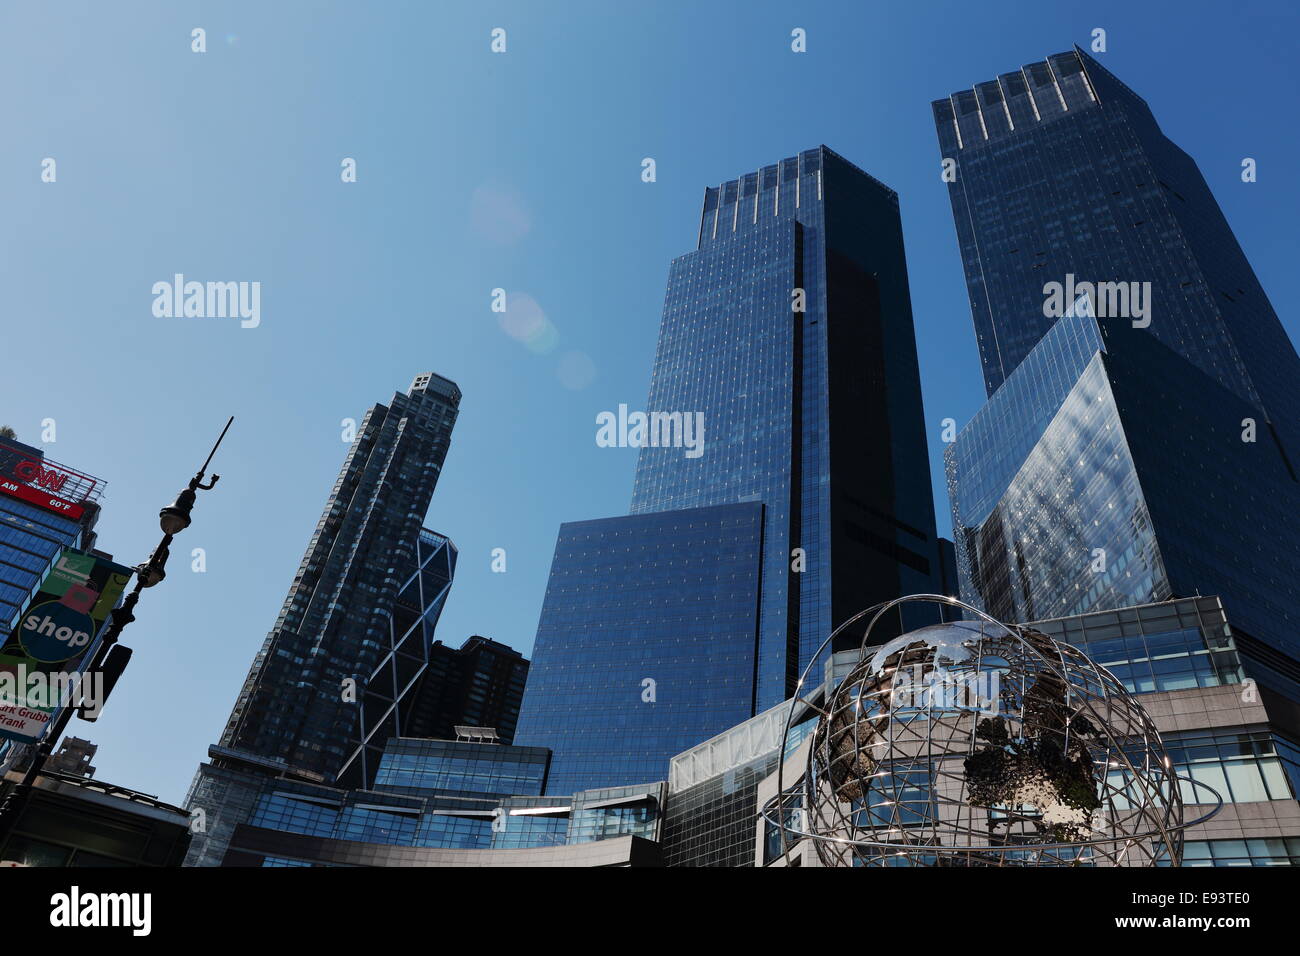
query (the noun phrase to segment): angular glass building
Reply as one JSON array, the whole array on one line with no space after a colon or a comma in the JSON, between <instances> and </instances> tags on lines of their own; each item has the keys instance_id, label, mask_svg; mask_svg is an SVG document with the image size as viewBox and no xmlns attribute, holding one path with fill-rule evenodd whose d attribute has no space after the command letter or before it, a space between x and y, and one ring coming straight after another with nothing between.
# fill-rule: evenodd
<instances>
[{"instance_id":1,"label":"angular glass building","mask_svg":"<svg viewBox=\"0 0 1300 956\"><path fill-rule=\"evenodd\" d=\"M1108 372L1106 348L1097 321L1081 307L1057 322L946 450L947 477L956 533L960 588L965 599L1001 620L1021 621L1167 599L1172 591L1167 570L1156 543L1152 520Z\"/></svg>"},{"instance_id":2,"label":"angular glass building","mask_svg":"<svg viewBox=\"0 0 1300 956\"><path fill-rule=\"evenodd\" d=\"M360 787L373 780L385 745L391 737L400 736L412 701L426 684L434 694L443 687L430 665L434 642L433 635L452 582L457 552L450 539L423 528L416 539L414 566L400 586L388 625L383 656L368 675L358 702L358 726L354 732L356 745L336 775L341 784Z\"/></svg>"},{"instance_id":3,"label":"angular glass building","mask_svg":"<svg viewBox=\"0 0 1300 956\"><path fill-rule=\"evenodd\" d=\"M1080 306L1058 321L962 431L945 453L962 597L1002 620L1029 621L1219 592L1234 618L1238 643L1254 677L1294 695L1294 659L1300 658L1300 642L1294 630L1300 570L1300 504L1285 465L1270 444L1242 442L1242 423L1258 411L1147 334L1122 322L1097 320Z\"/></svg>"},{"instance_id":4,"label":"angular glass building","mask_svg":"<svg viewBox=\"0 0 1300 956\"><path fill-rule=\"evenodd\" d=\"M553 750L547 793L564 794L599 787L631 785L666 779L671 756L750 716L755 687L755 648L758 635L764 505L755 502L569 523L561 527L541 615L515 743Z\"/></svg>"},{"instance_id":5,"label":"angular glass building","mask_svg":"<svg viewBox=\"0 0 1300 956\"><path fill-rule=\"evenodd\" d=\"M790 697L799 672L835 625L869 605L901 595L936 590L940 572L911 305L897 194L834 152L821 145L705 191L696 249L671 263L647 411L701 413L706 430L703 454L690 458L674 447L641 448L630 511L636 514L746 501L764 503L762 596L756 695L753 715ZM803 555L803 570L796 570L796 549Z\"/></svg>"},{"instance_id":6,"label":"angular glass building","mask_svg":"<svg viewBox=\"0 0 1300 956\"><path fill-rule=\"evenodd\" d=\"M1290 659L1300 655L1300 486L1295 467L1300 449L1300 360L1194 162L1163 135L1146 104L1094 60L1076 48L933 103L943 157L956 161L949 188L989 400L945 455L963 597L1005 620L1026 621L1211 593L1221 596L1236 625L1237 642L1257 678L1287 688ZM1076 300L1087 305L1057 319Z\"/></svg>"}]
</instances>

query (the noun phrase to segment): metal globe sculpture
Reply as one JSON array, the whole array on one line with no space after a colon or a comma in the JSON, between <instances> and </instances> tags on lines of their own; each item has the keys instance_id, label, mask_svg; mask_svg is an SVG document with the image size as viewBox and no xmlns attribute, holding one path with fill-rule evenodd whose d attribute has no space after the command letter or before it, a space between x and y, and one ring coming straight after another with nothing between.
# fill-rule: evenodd
<instances>
[{"instance_id":1,"label":"metal globe sculpture","mask_svg":"<svg viewBox=\"0 0 1300 956\"><path fill-rule=\"evenodd\" d=\"M1030 628L1004 625L951 598L921 595L885 603L855 616L826 640L823 651L841 631L871 614L862 640L863 658L823 702L809 701L821 714L808 746L803 778L786 788L784 768L779 772L778 795L761 814L781 830L784 847L802 838L811 839L824 866L1144 866L1180 864L1184 827L1183 806L1178 779L1152 720L1116 677L1075 648ZM979 618L924 627L873 647L872 631L883 614L901 604L920 601L963 608Z\"/></svg>"}]
</instances>

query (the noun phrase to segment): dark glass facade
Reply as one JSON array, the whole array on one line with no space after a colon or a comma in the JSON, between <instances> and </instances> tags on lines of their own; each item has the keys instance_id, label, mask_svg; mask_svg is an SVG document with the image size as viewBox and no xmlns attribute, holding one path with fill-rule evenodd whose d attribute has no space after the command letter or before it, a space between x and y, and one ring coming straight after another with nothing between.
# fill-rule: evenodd
<instances>
[{"instance_id":1,"label":"dark glass facade","mask_svg":"<svg viewBox=\"0 0 1300 956\"><path fill-rule=\"evenodd\" d=\"M542 795L551 753L544 748L519 747L422 738L395 738L389 742L383 753L374 789L414 796L448 792L496 795Z\"/></svg>"},{"instance_id":2,"label":"dark glass facade","mask_svg":"<svg viewBox=\"0 0 1300 956\"><path fill-rule=\"evenodd\" d=\"M530 663L514 648L475 634L456 650L437 641L430 649L428 667L405 712L403 735L447 739L456 736L456 725L468 725L493 728L503 744L513 743Z\"/></svg>"},{"instance_id":3,"label":"dark glass facade","mask_svg":"<svg viewBox=\"0 0 1300 956\"><path fill-rule=\"evenodd\" d=\"M909 593L934 591L940 575L908 281L896 193L825 147L818 147L705 191L697 249L672 262L647 411L704 413L704 453L691 459L674 447L642 447L630 506L633 514L760 500L766 508L757 687L753 714L790 697L799 672L834 626L870 604ZM795 571L794 549L802 549L806 567Z\"/></svg>"},{"instance_id":4,"label":"dark glass facade","mask_svg":"<svg viewBox=\"0 0 1300 956\"><path fill-rule=\"evenodd\" d=\"M363 419L276 622L251 667L219 743L209 749L210 763L201 764L185 806L204 817L186 861L188 865L219 865L236 827L248 819L267 775L290 774L302 780L364 788L372 783L387 733L400 734L429 667L434 629L454 573L456 550L448 539L421 527L447 451L461 395L456 384L428 372L416 377L407 393L396 393L389 405L375 404Z\"/></svg>"},{"instance_id":5,"label":"dark glass facade","mask_svg":"<svg viewBox=\"0 0 1300 956\"><path fill-rule=\"evenodd\" d=\"M990 396L1053 324L1044 313L1044 283L1074 275L1081 281L1139 281L1152 283L1150 335L1265 414L1293 462L1300 447L1300 360L1194 160L1164 136L1146 103L1095 60L1076 48L932 103L943 156L957 160L957 177L949 187L988 392Z\"/></svg>"},{"instance_id":6,"label":"dark glass facade","mask_svg":"<svg viewBox=\"0 0 1300 956\"><path fill-rule=\"evenodd\" d=\"M332 781L355 750L360 727L356 702L345 699L344 681L356 681L359 696L385 660L401 671L392 680L415 676L426 660L432 621L442 604L438 594L452 570L450 554L433 570L420 562L441 546L421 528L447 452L461 394L456 384L435 375L420 375L406 394L396 393L390 405L374 405L363 419L274 627L256 658L221 738L221 745ZM403 587L414 577L434 593L414 595ZM393 683L387 677L376 683L379 695L392 695ZM416 628L418 641L407 644L409 629Z\"/></svg>"},{"instance_id":7,"label":"dark glass facade","mask_svg":"<svg viewBox=\"0 0 1300 956\"><path fill-rule=\"evenodd\" d=\"M1259 678L1285 687L1286 657L1300 657L1300 485L1294 468L1300 448L1300 361L1193 160L1163 136L1146 104L1086 54L1076 49L933 103L942 153L956 162L956 177L949 187L989 401L946 454L962 595L1002 619L1021 621L1209 593L1221 595L1237 626L1242 653L1257 661ZM1091 289L1082 314L1057 319L1049 306L1050 282L1146 285L1144 308L1117 286Z\"/></svg>"},{"instance_id":8,"label":"dark glass facade","mask_svg":"<svg viewBox=\"0 0 1300 956\"><path fill-rule=\"evenodd\" d=\"M763 505L751 502L571 523L562 525L541 616L516 742L554 751L547 793L566 794L597 787L630 785L665 779L671 756L749 717L753 699L762 565Z\"/></svg>"},{"instance_id":9,"label":"dark glass facade","mask_svg":"<svg viewBox=\"0 0 1300 956\"><path fill-rule=\"evenodd\" d=\"M385 637L383 655L359 689L357 742L336 776L341 785L360 787L372 781L388 739L404 734L423 735L405 725L418 689L428 683L430 694L442 689L429 662L434 655L433 635L453 579L457 552L449 539L423 528L417 538L412 568L399 587Z\"/></svg>"}]
</instances>

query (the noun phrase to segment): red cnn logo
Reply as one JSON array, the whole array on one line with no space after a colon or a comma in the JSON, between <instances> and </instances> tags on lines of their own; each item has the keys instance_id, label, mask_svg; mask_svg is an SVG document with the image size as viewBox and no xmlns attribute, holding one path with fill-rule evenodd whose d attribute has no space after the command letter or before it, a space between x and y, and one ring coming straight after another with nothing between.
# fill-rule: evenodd
<instances>
[{"instance_id":1,"label":"red cnn logo","mask_svg":"<svg viewBox=\"0 0 1300 956\"><path fill-rule=\"evenodd\" d=\"M47 489L54 492L61 491L69 476L43 467L35 461L25 460L16 465L14 469L15 476L27 482Z\"/></svg>"}]
</instances>

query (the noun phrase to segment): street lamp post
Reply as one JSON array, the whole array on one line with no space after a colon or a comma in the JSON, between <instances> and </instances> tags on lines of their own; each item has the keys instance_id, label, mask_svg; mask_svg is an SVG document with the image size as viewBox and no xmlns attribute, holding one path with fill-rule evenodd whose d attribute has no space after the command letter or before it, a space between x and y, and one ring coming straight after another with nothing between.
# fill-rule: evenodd
<instances>
[{"instance_id":1,"label":"street lamp post","mask_svg":"<svg viewBox=\"0 0 1300 956\"><path fill-rule=\"evenodd\" d=\"M226 424L203 465L173 502L159 511L159 523L164 537L145 562L135 568L136 583L122 603L111 612L110 623L92 659L82 670L83 676L101 668L127 625L135 620L134 611L143 589L155 586L165 578L165 567L173 537L191 524L191 514L199 490L211 490L221 477L215 473L205 484L204 479L207 469L233 421L233 415ZM62 736L73 714L79 708L70 703L60 709L45 736L36 747L22 780L11 789L0 809L0 850L4 847L54 746Z\"/></svg>"}]
</instances>

